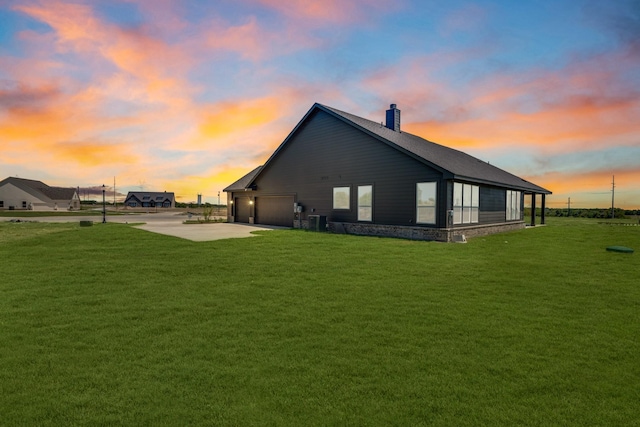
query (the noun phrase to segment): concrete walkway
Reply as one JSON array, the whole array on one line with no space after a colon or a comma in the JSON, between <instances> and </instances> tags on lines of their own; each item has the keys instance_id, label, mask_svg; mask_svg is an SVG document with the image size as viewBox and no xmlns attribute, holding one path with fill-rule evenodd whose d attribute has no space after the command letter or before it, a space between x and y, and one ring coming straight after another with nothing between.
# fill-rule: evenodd
<instances>
[{"instance_id":1,"label":"concrete walkway","mask_svg":"<svg viewBox=\"0 0 640 427\"><path fill-rule=\"evenodd\" d=\"M235 223L183 224L189 217L182 213L163 212L157 213L106 216L107 223L130 223L135 224L144 223L133 227L148 231L194 241L210 241L223 239L236 238L256 237L253 231L263 230L286 229L281 227ZM88 220L100 225L102 221L102 216L54 216L50 217L4 217L0 219L8 221L14 220L42 222L78 222L82 220Z\"/></svg>"}]
</instances>

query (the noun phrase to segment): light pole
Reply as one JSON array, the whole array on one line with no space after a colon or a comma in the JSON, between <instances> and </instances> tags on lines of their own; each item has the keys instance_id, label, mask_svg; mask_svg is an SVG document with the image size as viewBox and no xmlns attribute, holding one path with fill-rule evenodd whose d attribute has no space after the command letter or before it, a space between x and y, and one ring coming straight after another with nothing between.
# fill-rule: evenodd
<instances>
[{"instance_id":1,"label":"light pole","mask_svg":"<svg viewBox=\"0 0 640 427\"><path fill-rule=\"evenodd\" d=\"M106 223L106 213L105 194L105 186L103 183L102 187L103 201L103 218L102 222L103 224Z\"/></svg>"}]
</instances>

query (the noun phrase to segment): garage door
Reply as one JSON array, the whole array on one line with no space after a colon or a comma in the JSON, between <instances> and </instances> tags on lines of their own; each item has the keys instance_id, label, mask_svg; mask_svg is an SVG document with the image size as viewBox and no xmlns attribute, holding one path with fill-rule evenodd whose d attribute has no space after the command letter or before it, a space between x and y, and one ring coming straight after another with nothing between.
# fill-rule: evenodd
<instances>
[{"instance_id":1,"label":"garage door","mask_svg":"<svg viewBox=\"0 0 640 427\"><path fill-rule=\"evenodd\" d=\"M294 198L291 196L264 196L256 198L256 218L255 222L258 224L273 225L279 226L292 227L294 218L293 209Z\"/></svg>"},{"instance_id":2,"label":"garage door","mask_svg":"<svg viewBox=\"0 0 640 427\"><path fill-rule=\"evenodd\" d=\"M249 223L250 210L250 206L249 202L251 200L247 197L234 197L235 213L235 222Z\"/></svg>"}]
</instances>

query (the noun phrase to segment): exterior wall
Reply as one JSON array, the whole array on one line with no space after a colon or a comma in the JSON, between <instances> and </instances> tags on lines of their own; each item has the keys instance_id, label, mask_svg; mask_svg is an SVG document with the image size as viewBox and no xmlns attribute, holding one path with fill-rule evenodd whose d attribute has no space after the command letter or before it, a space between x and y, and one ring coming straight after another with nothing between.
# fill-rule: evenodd
<instances>
[{"instance_id":1,"label":"exterior wall","mask_svg":"<svg viewBox=\"0 0 640 427\"><path fill-rule=\"evenodd\" d=\"M0 200L3 201L3 205L2 209L8 210L12 209L19 210L26 210L30 208L36 210L47 210L55 208L53 202L48 200L42 200L19 188L12 184L9 183L4 185L0 189ZM23 203L25 203L26 207L23 207Z\"/></svg>"},{"instance_id":2,"label":"exterior wall","mask_svg":"<svg viewBox=\"0 0 640 427\"><path fill-rule=\"evenodd\" d=\"M506 221L506 193L507 189L493 186L479 185L479 211L477 224L458 224L453 227L459 228L463 228L470 225L474 226L479 225L489 225L503 223L512 223L515 221ZM520 218L515 222L523 220L523 209L521 209ZM524 206L523 202L524 195L521 191L521 206ZM451 189L450 198L453 194L453 189ZM453 188L453 182L449 185ZM452 202L449 202L449 206L452 206Z\"/></svg>"},{"instance_id":3,"label":"exterior wall","mask_svg":"<svg viewBox=\"0 0 640 427\"><path fill-rule=\"evenodd\" d=\"M520 221L510 223L468 226L455 228L444 228L438 229L434 228L416 227L399 226L375 224L353 223L341 223L331 222L328 226L330 232L342 234L350 234L383 237L392 237L403 238L413 240L421 240L447 242L462 241L462 237L469 238L504 232L517 230L525 228L524 222Z\"/></svg>"},{"instance_id":4,"label":"exterior wall","mask_svg":"<svg viewBox=\"0 0 640 427\"><path fill-rule=\"evenodd\" d=\"M325 215L329 222L340 222L357 223L357 189L359 185L373 185L373 223L393 225L416 226L416 182L438 181L438 223L444 225L446 218L447 187L441 173L324 112L316 111L303 124L260 174L255 183L258 190L249 192L252 197L271 195L294 195L294 201L303 206L302 220L306 220L309 215ZM350 187L350 210L333 210L333 187Z\"/></svg>"},{"instance_id":5,"label":"exterior wall","mask_svg":"<svg viewBox=\"0 0 640 427\"><path fill-rule=\"evenodd\" d=\"M253 223L253 206L254 198L247 195L243 193L234 193L233 204L232 208L233 210L233 214L234 222Z\"/></svg>"},{"instance_id":6,"label":"exterior wall","mask_svg":"<svg viewBox=\"0 0 640 427\"><path fill-rule=\"evenodd\" d=\"M321 215L326 216L330 231L356 234L449 242L461 240L462 236L473 237L524 228L522 217L518 220L506 222L506 188L474 183L479 189L478 223L452 225L448 212L453 208L453 177L434 168L360 130L321 110L315 110L298 127L264 167L255 180L251 189L228 193L228 220L252 223L254 219L259 222L259 199L270 196L289 196L303 207L303 212L293 220L291 226L297 228L308 228L308 215ZM416 183L437 182L436 225L416 224ZM357 190L362 185L373 186L372 222L358 221ZM350 209L333 210L333 191L334 187L350 187ZM233 205L240 199L246 204L254 202L251 207Z\"/></svg>"},{"instance_id":7,"label":"exterior wall","mask_svg":"<svg viewBox=\"0 0 640 427\"><path fill-rule=\"evenodd\" d=\"M69 209L79 210L81 206L80 198L78 194L76 193L74 193L74 195L70 203Z\"/></svg>"},{"instance_id":8,"label":"exterior wall","mask_svg":"<svg viewBox=\"0 0 640 427\"><path fill-rule=\"evenodd\" d=\"M480 186L479 195L479 224L491 224L505 222L506 220L506 190L502 188Z\"/></svg>"},{"instance_id":9,"label":"exterior wall","mask_svg":"<svg viewBox=\"0 0 640 427\"><path fill-rule=\"evenodd\" d=\"M0 199L3 203L1 209L8 210L12 209L19 210L33 210L40 211L63 210L80 209L80 200L76 191L72 191L74 195L67 199L51 199L51 194L44 194L37 190L27 191L11 183L6 183L0 187ZM50 187L48 189L59 190L59 187ZM54 191L53 193L59 196L60 191ZM68 195L71 192L65 191ZM26 203L26 207L22 206Z\"/></svg>"},{"instance_id":10,"label":"exterior wall","mask_svg":"<svg viewBox=\"0 0 640 427\"><path fill-rule=\"evenodd\" d=\"M125 199L123 204L125 208L175 208L175 201L171 198L165 196L162 200L158 200L156 194L154 193L145 194L141 193L131 194L130 192ZM150 198L148 200L144 200L145 195Z\"/></svg>"}]
</instances>

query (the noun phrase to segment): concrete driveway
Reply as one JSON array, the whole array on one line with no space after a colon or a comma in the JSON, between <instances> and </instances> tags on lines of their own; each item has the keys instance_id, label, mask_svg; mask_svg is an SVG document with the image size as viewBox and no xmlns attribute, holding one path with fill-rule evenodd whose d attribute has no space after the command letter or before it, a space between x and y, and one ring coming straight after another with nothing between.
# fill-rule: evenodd
<instances>
[{"instance_id":1,"label":"concrete driveway","mask_svg":"<svg viewBox=\"0 0 640 427\"><path fill-rule=\"evenodd\" d=\"M135 227L140 229L156 233L177 237L194 241L209 241L222 239L237 238L256 237L257 235L251 233L258 230L266 230L281 229L284 227L277 227L236 223L220 223L198 224L168 223L161 223L153 222Z\"/></svg>"},{"instance_id":2,"label":"concrete driveway","mask_svg":"<svg viewBox=\"0 0 640 427\"><path fill-rule=\"evenodd\" d=\"M143 230L185 239L193 241L210 241L223 239L236 238L256 237L253 231L263 230L286 229L282 227L236 223L183 224L189 218L184 213L163 212L157 213L106 216L107 223L144 223L135 227ZM13 218L9 217L1 219L9 221L13 219L24 221L51 222L78 222L82 220L90 220L98 224L102 221L102 216L59 216L57 217L17 217Z\"/></svg>"}]
</instances>

